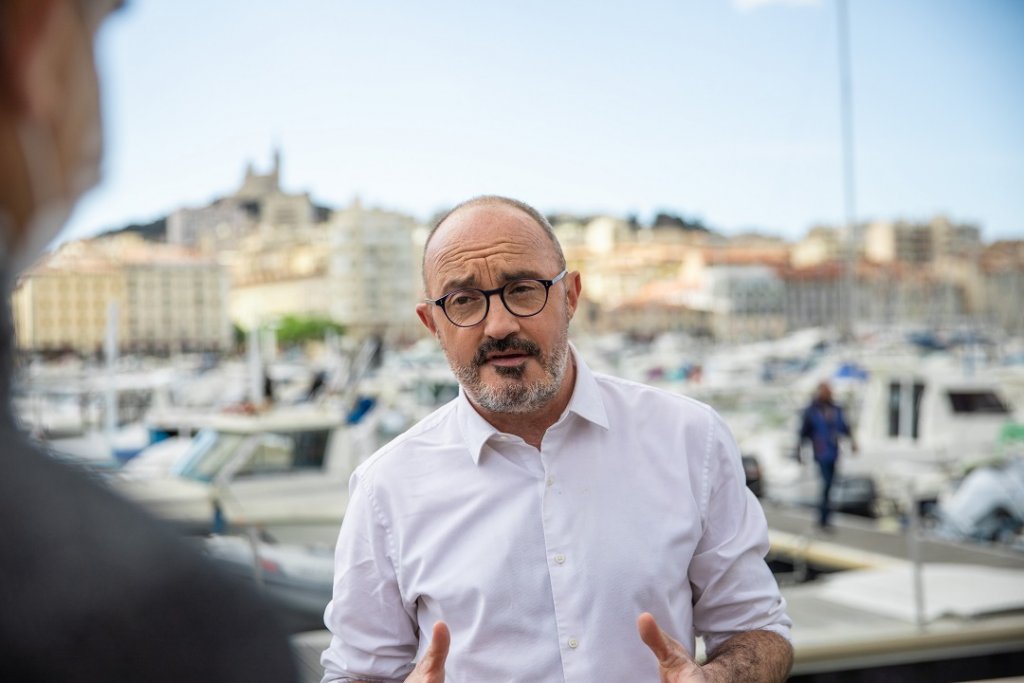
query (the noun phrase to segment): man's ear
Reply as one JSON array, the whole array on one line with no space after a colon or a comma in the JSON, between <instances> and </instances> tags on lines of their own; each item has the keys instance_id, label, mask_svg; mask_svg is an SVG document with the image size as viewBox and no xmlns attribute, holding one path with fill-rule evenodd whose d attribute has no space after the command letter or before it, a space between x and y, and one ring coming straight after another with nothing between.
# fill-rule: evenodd
<instances>
[{"instance_id":1,"label":"man's ear","mask_svg":"<svg viewBox=\"0 0 1024 683\"><path fill-rule=\"evenodd\" d=\"M72 8L66 0L8 0L4 9L7 27L2 38L0 91L7 106L17 115L44 119L49 117L59 105L67 55L68 30L73 24Z\"/></svg>"},{"instance_id":2,"label":"man's ear","mask_svg":"<svg viewBox=\"0 0 1024 683\"><path fill-rule=\"evenodd\" d=\"M577 271L573 271L566 275L567 303L569 311L569 319L571 320L574 315L579 303L579 298L581 291L581 274Z\"/></svg>"},{"instance_id":3,"label":"man's ear","mask_svg":"<svg viewBox=\"0 0 1024 683\"><path fill-rule=\"evenodd\" d=\"M438 332L432 313L433 305L425 302L417 305L416 310L418 317L425 327L430 331L431 335L437 337Z\"/></svg>"}]
</instances>

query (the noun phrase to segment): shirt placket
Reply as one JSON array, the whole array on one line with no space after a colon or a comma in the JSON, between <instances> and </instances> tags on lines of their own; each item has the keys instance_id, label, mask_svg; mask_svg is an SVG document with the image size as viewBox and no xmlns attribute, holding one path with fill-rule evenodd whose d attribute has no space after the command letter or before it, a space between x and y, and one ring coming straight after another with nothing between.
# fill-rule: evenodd
<instances>
[{"instance_id":1,"label":"shirt placket","mask_svg":"<svg viewBox=\"0 0 1024 683\"><path fill-rule=\"evenodd\" d=\"M564 678L566 682L578 679L584 667L579 658L585 657L586 640L580 610L579 578L581 569L574 551L575 546L572 527L572 507L570 499L563 487L563 477L568 474L565 470L565 459L557 458L557 436L549 430L542 445L541 460L544 470L542 501L542 522L555 619Z\"/></svg>"}]
</instances>

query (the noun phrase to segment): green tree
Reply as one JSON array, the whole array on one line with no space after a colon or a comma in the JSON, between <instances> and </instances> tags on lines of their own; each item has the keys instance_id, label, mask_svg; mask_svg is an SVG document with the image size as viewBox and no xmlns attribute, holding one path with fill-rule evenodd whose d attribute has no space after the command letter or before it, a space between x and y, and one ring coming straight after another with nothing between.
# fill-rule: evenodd
<instances>
[{"instance_id":1,"label":"green tree","mask_svg":"<svg viewBox=\"0 0 1024 683\"><path fill-rule=\"evenodd\" d=\"M296 346L311 341L324 339L328 332L332 331L340 335L344 333L344 326L329 318L317 316L302 316L288 315L279 320L276 331L277 342L283 346Z\"/></svg>"}]
</instances>

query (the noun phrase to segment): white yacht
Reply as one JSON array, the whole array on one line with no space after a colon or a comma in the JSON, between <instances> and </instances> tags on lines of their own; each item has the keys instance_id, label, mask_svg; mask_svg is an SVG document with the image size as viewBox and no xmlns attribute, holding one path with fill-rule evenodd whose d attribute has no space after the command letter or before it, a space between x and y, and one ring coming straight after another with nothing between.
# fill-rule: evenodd
<instances>
[{"instance_id":1,"label":"white yacht","mask_svg":"<svg viewBox=\"0 0 1024 683\"><path fill-rule=\"evenodd\" d=\"M972 467L990 462L998 456L997 442L1006 425L1015 421L1013 409L999 382L966 370L945 357L912 360L877 359L869 363L869 379L858 404L852 407L850 419L854 424L860 453L843 458L842 467L845 474L869 474L873 476L882 496L899 503L911 500L934 500L952 478L960 476Z\"/></svg>"},{"instance_id":2,"label":"white yacht","mask_svg":"<svg viewBox=\"0 0 1024 683\"><path fill-rule=\"evenodd\" d=\"M293 540L331 540L336 535L347 503L348 480L355 467L377 447L375 420L368 416L356 424L349 424L343 412L316 404L278 408L263 414L210 415L194 438L187 452L178 457L168 473L135 477L129 469L114 476L112 485L156 514L192 532L204 533L256 528L277 538Z\"/></svg>"}]
</instances>

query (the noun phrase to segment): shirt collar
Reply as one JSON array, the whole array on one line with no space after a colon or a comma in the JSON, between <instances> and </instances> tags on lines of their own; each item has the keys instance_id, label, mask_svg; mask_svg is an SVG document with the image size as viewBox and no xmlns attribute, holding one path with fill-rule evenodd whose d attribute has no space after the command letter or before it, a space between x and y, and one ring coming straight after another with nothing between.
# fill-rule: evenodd
<instances>
[{"instance_id":1,"label":"shirt collar","mask_svg":"<svg viewBox=\"0 0 1024 683\"><path fill-rule=\"evenodd\" d=\"M592 372L580 356L574 345L570 344L570 350L576 365L576 379L574 389L568 405L565 411L574 413L582 418L607 430L610 425L605 407L598 384Z\"/></svg>"},{"instance_id":2,"label":"shirt collar","mask_svg":"<svg viewBox=\"0 0 1024 683\"><path fill-rule=\"evenodd\" d=\"M576 368L576 377L572 395L565 411L555 426L564 422L567 413L573 413L584 419L605 429L609 428L607 413L594 375L583 361L575 347L570 343L570 352ZM479 465L483 448L490 438L501 433L477 412L470 402L463 388L460 386L456 409L456 418L465 444L474 462Z\"/></svg>"}]
</instances>

